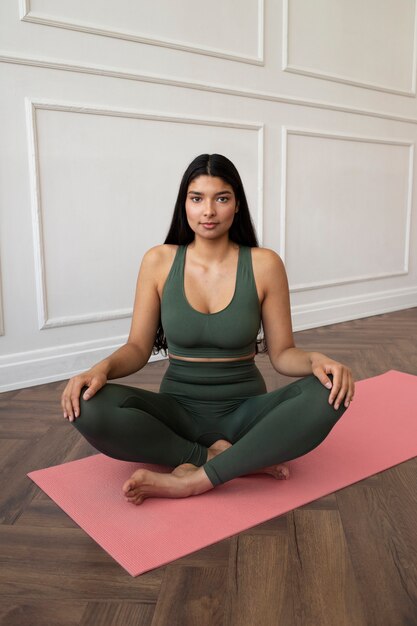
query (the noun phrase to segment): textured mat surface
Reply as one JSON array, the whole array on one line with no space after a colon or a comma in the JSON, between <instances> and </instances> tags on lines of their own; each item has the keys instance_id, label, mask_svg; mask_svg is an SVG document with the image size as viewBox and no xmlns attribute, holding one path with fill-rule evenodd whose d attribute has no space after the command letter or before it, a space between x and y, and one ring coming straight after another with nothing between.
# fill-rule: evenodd
<instances>
[{"instance_id":1,"label":"textured mat surface","mask_svg":"<svg viewBox=\"0 0 417 626\"><path fill-rule=\"evenodd\" d=\"M290 480L277 480L268 475L254 475L237 478L201 495L182 499L150 498L137 507L125 501L120 487L138 467L164 472L172 471L166 466L118 461L101 454L29 473L29 477L130 574L136 576L247 529L407 460L417 455L417 376L391 370L381 375L355 383L356 389L354 401L322 444L306 455L288 462L291 474Z\"/></svg>"}]
</instances>

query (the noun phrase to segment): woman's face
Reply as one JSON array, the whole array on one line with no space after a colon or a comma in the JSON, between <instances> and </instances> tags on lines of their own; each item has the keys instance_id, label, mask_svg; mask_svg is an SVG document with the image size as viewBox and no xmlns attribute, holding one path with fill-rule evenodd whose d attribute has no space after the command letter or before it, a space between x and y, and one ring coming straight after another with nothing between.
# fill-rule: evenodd
<instances>
[{"instance_id":1,"label":"woman's face","mask_svg":"<svg viewBox=\"0 0 417 626\"><path fill-rule=\"evenodd\" d=\"M232 224L238 206L232 186L224 181L220 178L207 175L202 175L192 180L188 187L185 205L187 219L191 228L196 234L205 238L214 239L228 232Z\"/></svg>"}]
</instances>

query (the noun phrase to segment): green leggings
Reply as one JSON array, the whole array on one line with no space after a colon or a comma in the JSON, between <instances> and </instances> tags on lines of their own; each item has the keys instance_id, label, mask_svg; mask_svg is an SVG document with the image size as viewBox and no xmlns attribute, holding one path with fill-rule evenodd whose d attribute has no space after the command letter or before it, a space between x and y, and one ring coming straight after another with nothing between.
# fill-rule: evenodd
<instances>
[{"instance_id":1,"label":"green leggings","mask_svg":"<svg viewBox=\"0 0 417 626\"><path fill-rule=\"evenodd\" d=\"M173 468L183 463L202 466L214 486L270 465L285 462L308 453L322 442L346 410L343 404L336 410L328 401L330 391L312 374L274 391L267 392L264 380L254 361L214 362L189 362L171 358L161 384L159 393L109 382L87 401L80 397L80 416L73 423L79 432L100 452L120 460L166 465ZM207 448L219 439L227 439L233 446L207 462Z\"/></svg>"}]
</instances>

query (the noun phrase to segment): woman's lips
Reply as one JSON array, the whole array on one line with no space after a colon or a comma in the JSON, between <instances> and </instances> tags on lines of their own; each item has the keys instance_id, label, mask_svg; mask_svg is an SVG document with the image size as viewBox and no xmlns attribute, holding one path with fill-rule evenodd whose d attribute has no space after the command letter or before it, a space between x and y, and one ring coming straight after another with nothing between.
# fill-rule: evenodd
<instances>
[{"instance_id":1,"label":"woman's lips","mask_svg":"<svg viewBox=\"0 0 417 626\"><path fill-rule=\"evenodd\" d=\"M218 224L216 223L206 222L208 223L202 223L202 226L207 229L212 229Z\"/></svg>"}]
</instances>

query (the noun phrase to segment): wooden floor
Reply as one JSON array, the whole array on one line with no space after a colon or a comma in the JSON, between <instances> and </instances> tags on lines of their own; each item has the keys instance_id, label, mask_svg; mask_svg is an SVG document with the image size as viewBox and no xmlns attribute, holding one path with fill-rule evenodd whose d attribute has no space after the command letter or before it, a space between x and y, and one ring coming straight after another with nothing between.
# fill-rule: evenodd
<instances>
[{"instance_id":1,"label":"wooden floor","mask_svg":"<svg viewBox=\"0 0 417 626\"><path fill-rule=\"evenodd\" d=\"M0 445L1 488L0 493L0 624L6 626L117 626L363 626L415 626L417 622L417 458L399 465L181 559L133 579L26 476L27 472L96 453L62 417L59 401L64 381L1 394ZM417 375L417 308L295 333L297 347L320 351L350 366L357 381L393 369ZM156 391L167 364L166 360L148 364L142 371L121 381ZM264 355L256 358L270 391L294 380L276 374Z\"/></svg>"}]
</instances>

